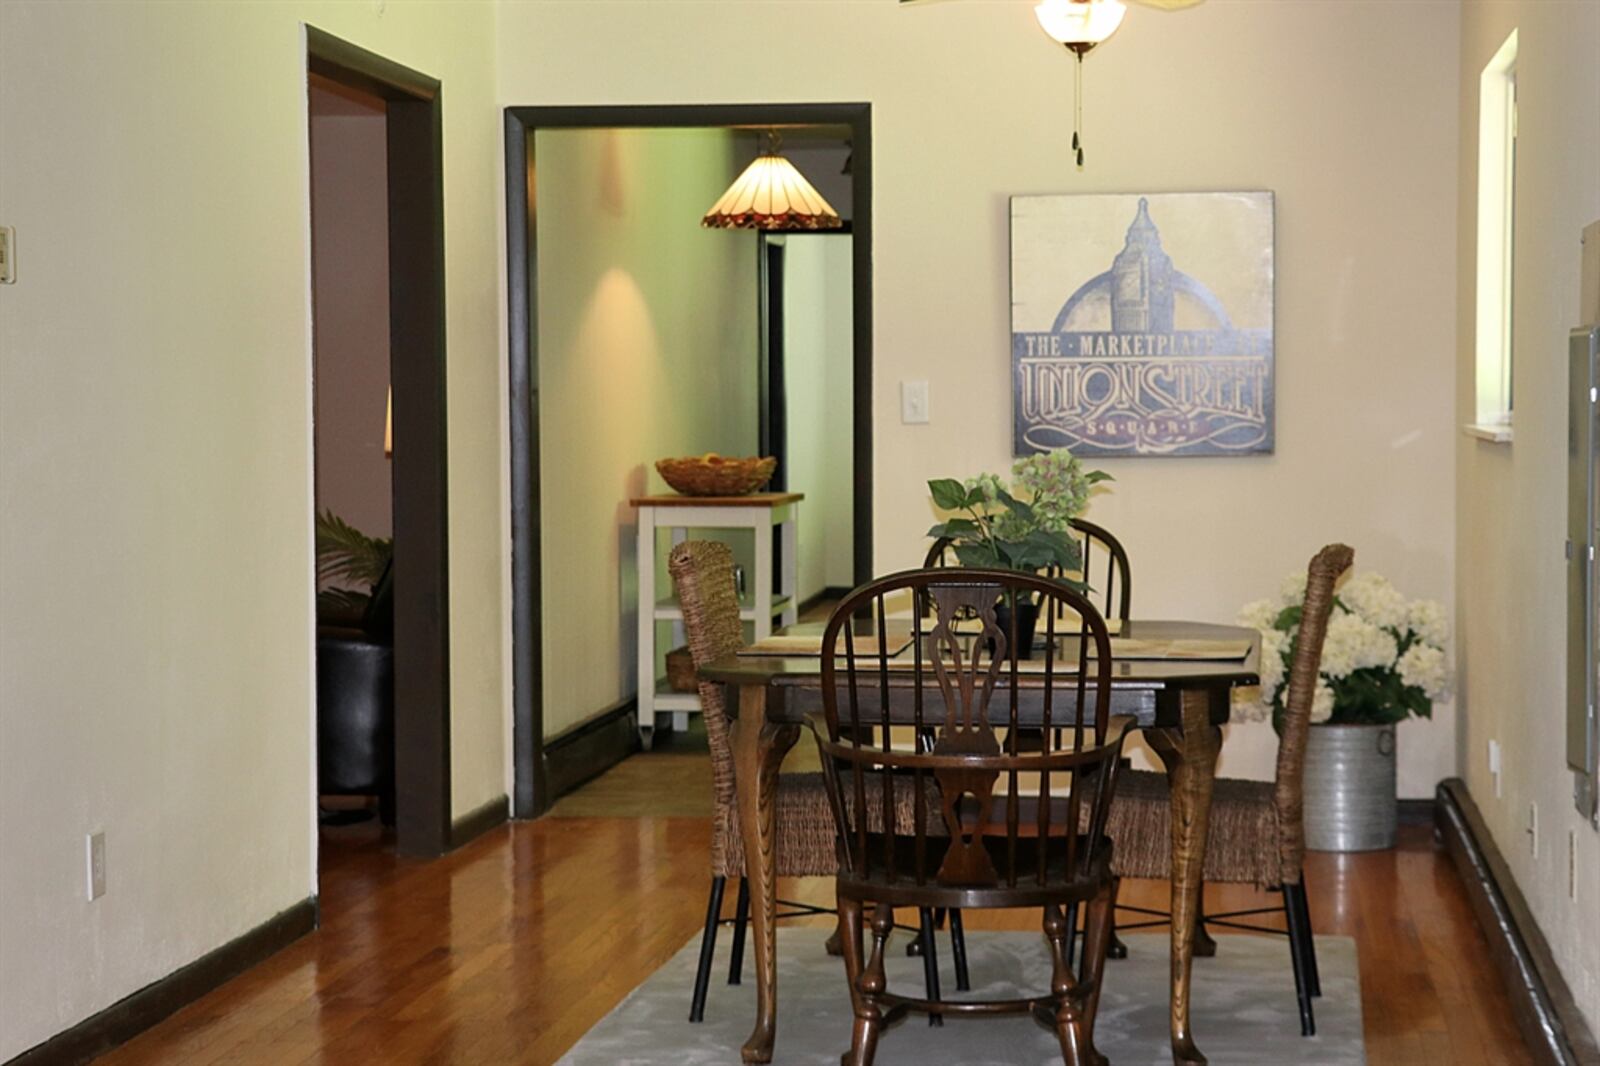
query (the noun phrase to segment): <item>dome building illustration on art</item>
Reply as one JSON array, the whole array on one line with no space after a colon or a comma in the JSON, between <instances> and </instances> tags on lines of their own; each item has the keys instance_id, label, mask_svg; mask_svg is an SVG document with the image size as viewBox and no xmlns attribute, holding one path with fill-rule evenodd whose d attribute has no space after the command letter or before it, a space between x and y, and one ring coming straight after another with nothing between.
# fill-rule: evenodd
<instances>
[{"instance_id":1,"label":"dome building illustration on art","mask_svg":"<svg viewBox=\"0 0 1600 1066\"><path fill-rule=\"evenodd\" d=\"M1013 198L1013 357L1016 454L1066 447L1081 455L1205 455L1271 452L1273 443L1271 286L1272 218L1271 193L1029 197ZM1252 295L1249 304L1266 308L1263 322L1239 325L1209 285L1178 266L1163 244L1160 219L1186 221L1188 233L1220 231L1226 236L1200 251L1249 250L1237 263L1198 264ZM1110 209L1129 219L1117 250L1071 237L1083 230L1104 231L1083 223L1084 213ZM1068 296L1046 305L1044 295L1065 278ZM1230 223L1252 229L1234 234L1217 229ZM1035 316L1049 308L1048 328Z\"/></svg>"}]
</instances>

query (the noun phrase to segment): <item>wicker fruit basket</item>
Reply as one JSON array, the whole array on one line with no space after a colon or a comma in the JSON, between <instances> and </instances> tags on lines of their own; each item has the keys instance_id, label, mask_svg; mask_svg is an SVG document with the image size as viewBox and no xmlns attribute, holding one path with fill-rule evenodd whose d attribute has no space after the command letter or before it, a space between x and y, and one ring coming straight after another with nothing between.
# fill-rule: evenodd
<instances>
[{"instance_id":1,"label":"wicker fruit basket","mask_svg":"<svg viewBox=\"0 0 1600 1066\"><path fill-rule=\"evenodd\" d=\"M774 472L777 460L773 457L730 458L711 453L702 456L658 459L655 466L666 483L680 493L693 496L739 496L755 492L767 484Z\"/></svg>"},{"instance_id":2,"label":"wicker fruit basket","mask_svg":"<svg viewBox=\"0 0 1600 1066\"><path fill-rule=\"evenodd\" d=\"M666 675L670 688L675 692L694 693L698 692L698 680L690 650L686 645L668 652L665 657Z\"/></svg>"}]
</instances>

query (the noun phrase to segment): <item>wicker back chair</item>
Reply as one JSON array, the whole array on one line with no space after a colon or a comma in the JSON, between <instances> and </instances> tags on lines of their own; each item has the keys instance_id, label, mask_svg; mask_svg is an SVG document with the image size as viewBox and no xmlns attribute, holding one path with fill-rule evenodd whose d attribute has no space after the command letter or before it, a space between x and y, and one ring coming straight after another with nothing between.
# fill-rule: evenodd
<instances>
[{"instance_id":1,"label":"wicker back chair","mask_svg":"<svg viewBox=\"0 0 1600 1066\"><path fill-rule=\"evenodd\" d=\"M1088 600L1054 581L1015 572L954 568L905 572L860 587L838 606L823 632L821 672L824 711L809 720L821 755L839 843L838 909L854 1018L850 1064L871 1063L880 1031L909 1009L931 1017L1030 1012L1058 1033L1067 1064L1103 1062L1093 1048L1092 1033L1116 890L1105 827L1117 774L1123 734L1109 722L1111 655L1105 624ZM1026 999L947 1002L890 993L884 974L884 952L896 905L926 908L1043 908L1043 928L1053 950L1052 987ZM996 623L996 604L1038 595L1045 643L1041 659L1019 662L1014 608L1008 633ZM915 596L921 624L908 652L891 659L884 600ZM1091 944L1076 975L1067 963L1065 904L1088 904ZM1062 804L1034 803L1027 818L1018 783L1030 781ZM1060 739L1041 750L1022 750L1017 739L1025 726ZM1075 634L1057 635L1057 605L1083 620ZM914 746L894 747L890 723L913 727ZM869 959L863 945L863 910L871 904L873 944ZM910 821L888 821L908 793L915 809Z\"/></svg>"},{"instance_id":2,"label":"wicker back chair","mask_svg":"<svg viewBox=\"0 0 1600 1066\"><path fill-rule=\"evenodd\" d=\"M744 850L736 813L734 763L723 686L701 681L698 690L710 755L714 793L710 891L689 1020L702 1021L727 878L739 878L728 983L740 983L744 942L750 904ZM738 651L745 645L731 549L724 543L689 540L674 547L667 562L682 612L689 649L696 669ZM832 876L837 868L836 838L821 773L781 773L777 790L777 823L776 872L778 876ZM783 918L831 912L802 903L781 901ZM952 929L962 959L965 945L959 942L959 929ZM931 942L925 952L932 958ZM964 965L960 985L965 986Z\"/></svg>"},{"instance_id":3,"label":"wicker back chair","mask_svg":"<svg viewBox=\"0 0 1600 1066\"><path fill-rule=\"evenodd\" d=\"M1312 999L1321 994L1302 870L1305 848L1303 820L1303 773L1306 743L1326 630L1337 580L1353 564L1353 550L1340 543L1322 548L1310 562L1300 630L1293 650L1274 782L1218 778L1215 782L1203 876L1206 881L1251 884L1282 892L1283 906L1203 916L1206 924L1280 934L1284 931L1238 923L1231 919L1281 911L1286 915L1303 1035L1315 1035ZM1167 774L1130 771L1124 775L1112 813L1109 832L1118 845L1115 868L1121 877L1169 878L1170 874L1170 804ZM1196 954L1212 955L1217 947L1202 928L1197 933ZM1125 930L1162 921L1120 926ZM1164 918L1160 912L1138 911Z\"/></svg>"},{"instance_id":4,"label":"wicker back chair","mask_svg":"<svg viewBox=\"0 0 1600 1066\"><path fill-rule=\"evenodd\" d=\"M1128 621L1131 602L1131 567L1126 550L1117 538L1103 527L1083 519L1073 518L1070 524L1074 541L1078 544L1083 562L1082 570L1065 576L1079 577L1092 588L1088 598L1094 602L1105 619L1117 619L1124 625ZM954 563L952 539L943 537L935 540L925 557L924 569L948 566ZM1045 571L1046 576L1058 578L1064 575L1058 568L1052 567Z\"/></svg>"}]
</instances>

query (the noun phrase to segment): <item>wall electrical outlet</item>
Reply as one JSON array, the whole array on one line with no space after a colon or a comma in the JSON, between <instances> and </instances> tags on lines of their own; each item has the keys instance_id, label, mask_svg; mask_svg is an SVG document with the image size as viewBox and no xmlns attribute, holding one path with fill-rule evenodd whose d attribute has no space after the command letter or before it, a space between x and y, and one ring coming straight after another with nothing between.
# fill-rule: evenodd
<instances>
[{"instance_id":1,"label":"wall electrical outlet","mask_svg":"<svg viewBox=\"0 0 1600 1066\"><path fill-rule=\"evenodd\" d=\"M106 872L105 833L101 831L89 835L86 840L87 880L86 885L87 899L93 901L104 895L106 890Z\"/></svg>"},{"instance_id":2,"label":"wall electrical outlet","mask_svg":"<svg viewBox=\"0 0 1600 1066\"><path fill-rule=\"evenodd\" d=\"M1538 858L1538 814L1537 803L1529 803L1526 833L1529 835L1530 853L1533 857Z\"/></svg>"},{"instance_id":3,"label":"wall electrical outlet","mask_svg":"<svg viewBox=\"0 0 1600 1066\"><path fill-rule=\"evenodd\" d=\"M1501 750L1498 741L1492 738L1488 740L1487 748L1488 768L1493 780L1495 798L1500 798L1502 793L1501 782Z\"/></svg>"},{"instance_id":4,"label":"wall electrical outlet","mask_svg":"<svg viewBox=\"0 0 1600 1066\"><path fill-rule=\"evenodd\" d=\"M902 404L902 424L925 424L930 422L929 388L927 380L910 380L901 382Z\"/></svg>"}]
</instances>

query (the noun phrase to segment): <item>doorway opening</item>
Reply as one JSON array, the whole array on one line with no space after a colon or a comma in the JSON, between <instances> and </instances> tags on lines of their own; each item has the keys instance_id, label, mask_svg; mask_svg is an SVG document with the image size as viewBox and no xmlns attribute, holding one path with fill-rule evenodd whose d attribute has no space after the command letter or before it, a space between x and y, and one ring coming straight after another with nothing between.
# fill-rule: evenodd
<instances>
[{"instance_id":1,"label":"doorway opening","mask_svg":"<svg viewBox=\"0 0 1600 1066\"><path fill-rule=\"evenodd\" d=\"M307 26L312 208L315 451L318 519L317 790L336 811L362 805L331 798L343 793L369 797L383 819L393 823L396 849L409 854L438 855L450 847L449 677L442 157L440 82Z\"/></svg>"},{"instance_id":2,"label":"doorway opening","mask_svg":"<svg viewBox=\"0 0 1600 1066\"><path fill-rule=\"evenodd\" d=\"M615 763L648 727L637 693L662 683L630 653L642 617L669 618L670 607L639 604L633 580L635 517L631 499L661 491L651 462L672 454L775 454L781 459L780 487L807 490L802 517L822 505L795 477L832 477L831 494L845 501L843 531L832 548L801 519L800 565L812 554L811 598L871 575L871 137L869 104L513 107L506 111L513 593L514 815L529 818L545 811L562 791ZM752 232L699 232L739 258L729 267L699 243L689 258L667 264L666 290L688 277L699 285L679 300L650 298L651 288L629 268L596 270L569 294L554 291L570 279L553 251L576 246L627 247L610 220L633 213L645 240L671 229L685 250L701 216L756 151L763 132L781 130L786 154L828 153L832 165L799 164L850 225L841 237L789 236L780 242ZM674 438L654 450L639 441L602 486L611 510L590 516L576 501L594 496L592 481L569 485L573 454L613 446L607 432L659 415L699 426L732 409L749 421ZM647 169L631 154L677 135L722 137L740 166L714 174L691 164ZM587 169L575 175L554 146L570 134L598 134ZM827 467L808 447L824 410L838 417L832 429L842 459ZM824 321L843 327L831 337L842 356L832 378L805 352L825 334ZM598 597L578 589L572 571L596 558L611 569ZM615 690L610 701L576 695L567 675L602 676ZM657 215L640 209L642 191L664 195L686 189L688 199ZM823 279L834 262L833 314L826 284L796 293L789 279ZM796 396L810 405L805 434L793 431ZM598 614L603 622L582 642L564 638ZM588 439L555 429L577 418L593 428ZM687 314L676 348L664 316ZM579 231L575 203L589 208L594 224ZM684 377L666 389L651 385L676 367ZM716 351L732 360L709 366L692 360ZM573 369L593 380L590 388L573 389ZM672 397L653 411L635 410L652 397ZM568 540L583 550L551 553ZM627 328L627 345L606 331Z\"/></svg>"}]
</instances>

